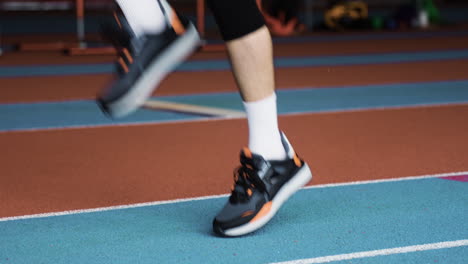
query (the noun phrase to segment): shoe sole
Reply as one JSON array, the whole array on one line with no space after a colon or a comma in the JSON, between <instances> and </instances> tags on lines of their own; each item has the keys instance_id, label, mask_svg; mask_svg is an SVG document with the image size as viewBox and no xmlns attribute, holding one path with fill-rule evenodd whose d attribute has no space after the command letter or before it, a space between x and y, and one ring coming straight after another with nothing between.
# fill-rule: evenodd
<instances>
[{"instance_id":1,"label":"shoe sole","mask_svg":"<svg viewBox=\"0 0 468 264\"><path fill-rule=\"evenodd\" d=\"M312 178L312 174L308 165L304 163L304 165L293 178L282 187L274 198L271 203L271 209L266 215L259 219L255 221L233 228L227 229L222 231L223 235L228 236L241 236L252 232L264 226L276 213L283 204L295 193L300 189L306 185Z\"/></svg>"},{"instance_id":2,"label":"shoe sole","mask_svg":"<svg viewBox=\"0 0 468 264\"><path fill-rule=\"evenodd\" d=\"M111 116L117 118L126 116L133 112L143 105L145 101L149 98L160 82L180 63L184 60L198 47L201 42L200 37L195 27L191 22L184 33L184 34L177 38L173 44L169 46L165 52L157 59L149 65L147 69L135 83L133 87L126 93L116 100L106 103L106 110Z\"/></svg>"}]
</instances>

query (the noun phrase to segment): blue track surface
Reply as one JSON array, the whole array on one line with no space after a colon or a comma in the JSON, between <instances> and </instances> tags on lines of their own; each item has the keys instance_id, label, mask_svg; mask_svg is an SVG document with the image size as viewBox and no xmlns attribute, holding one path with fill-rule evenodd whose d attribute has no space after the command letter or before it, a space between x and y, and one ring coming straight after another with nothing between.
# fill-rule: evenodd
<instances>
[{"instance_id":1,"label":"blue track surface","mask_svg":"<svg viewBox=\"0 0 468 264\"><path fill-rule=\"evenodd\" d=\"M377 85L312 89L282 90L278 92L279 114L306 113L363 109L373 109L377 108L430 105L462 103L468 103L468 80L462 81L453 81L422 83ZM206 119L210 117L160 111L139 110L134 114L123 119L111 120L104 116L93 101L71 101L65 102L10 104L0 104L0 131L13 131L35 129L44 129L70 127L111 125L145 123L158 123L175 121L198 120ZM158 99L169 101L196 105L216 107L235 110L242 110L242 103L237 92L224 93L178 96L171 96L159 97Z\"/></svg>"},{"instance_id":2,"label":"blue track surface","mask_svg":"<svg viewBox=\"0 0 468 264\"><path fill-rule=\"evenodd\" d=\"M211 234L211 219L223 205L226 198L222 198L157 205L137 208L34 219L0 222L0 264L43 263L100 263L261 263L291 260L423 244L467 239L466 217L468 213L468 183L433 178L406 181L378 183L302 190L290 199L271 222L264 228L252 235L241 238L227 239L215 237ZM350 263L431 263L435 258L440 263L461 263L468 254L468 246L459 248L443 249L418 253L411 253L365 259Z\"/></svg>"},{"instance_id":3,"label":"blue track surface","mask_svg":"<svg viewBox=\"0 0 468 264\"><path fill-rule=\"evenodd\" d=\"M459 247L455 248L452 248L436 250L432 250L420 252L414 252L403 254L392 255L386 256L380 256L369 258L365 258L342 261L333 262L333 264L374 264L378 263L387 264L393 263L404 264L426 263L455 264L461 264L466 262L468 251L467 247Z\"/></svg>"},{"instance_id":4,"label":"blue track surface","mask_svg":"<svg viewBox=\"0 0 468 264\"><path fill-rule=\"evenodd\" d=\"M369 54L347 55L321 56L289 57L279 57L275 59L275 66L278 68L303 67L331 66L342 65L349 65L395 63L399 63L423 61L437 60L460 59L468 59L468 49L462 49L460 50L437 51L417 52L404 52ZM99 74L114 72L114 64L102 63L104 64L82 64L60 65L43 65L21 66L0 66L0 78L45 76L64 75ZM194 61L186 61L177 68L176 71L211 71L230 70L230 65L228 60L198 60Z\"/></svg>"}]
</instances>

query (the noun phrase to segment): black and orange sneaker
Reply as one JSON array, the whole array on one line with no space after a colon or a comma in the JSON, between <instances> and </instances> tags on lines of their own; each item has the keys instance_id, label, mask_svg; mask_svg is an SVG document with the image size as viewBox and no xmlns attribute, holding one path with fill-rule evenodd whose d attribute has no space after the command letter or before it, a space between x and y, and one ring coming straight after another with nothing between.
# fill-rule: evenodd
<instances>
[{"instance_id":1,"label":"black and orange sneaker","mask_svg":"<svg viewBox=\"0 0 468 264\"><path fill-rule=\"evenodd\" d=\"M167 25L166 29L161 33L156 35L147 35L138 38L134 37L128 24L123 17L119 19L120 32L107 30L107 34L111 33L114 36L107 36L117 47L120 55L116 64L118 77L116 81L98 97L97 102L103 112L112 117L122 117L131 113L143 105L160 83L172 70L195 50L200 44L200 37L194 25L187 19L181 16L174 14L172 25Z\"/></svg>"},{"instance_id":2,"label":"black and orange sneaker","mask_svg":"<svg viewBox=\"0 0 468 264\"><path fill-rule=\"evenodd\" d=\"M287 160L266 160L261 156L250 152L249 148L245 148L241 151L240 158L241 166L237 168L234 174L234 184L232 188L232 192L227 203L221 211L215 218L213 222L213 229L216 234L223 236L241 236L257 230L263 226L275 215L278 210L287 199L311 180L312 174L307 164L297 156L284 135L283 136L283 144L288 155Z\"/></svg>"}]
</instances>

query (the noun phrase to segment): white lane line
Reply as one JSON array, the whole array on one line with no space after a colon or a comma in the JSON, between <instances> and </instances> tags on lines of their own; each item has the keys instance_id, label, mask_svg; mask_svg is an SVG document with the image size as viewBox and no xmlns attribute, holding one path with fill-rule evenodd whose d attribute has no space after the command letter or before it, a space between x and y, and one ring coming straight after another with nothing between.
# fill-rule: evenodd
<instances>
[{"instance_id":1,"label":"white lane line","mask_svg":"<svg viewBox=\"0 0 468 264\"><path fill-rule=\"evenodd\" d=\"M212 199L220 198L229 196L227 194L223 194L219 195L215 195L196 197L170 200L149 202L114 206L85 209L71 210L56 212L27 215L0 218L0 222L19 220L29 219L36 218L44 218L49 217L70 215L87 213L100 212L125 209L153 206L178 203L196 201Z\"/></svg>"},{"instance_id":2,"label":"white lane line","mask_svg":"<svg viewBox=\"0 0 468 264\"><path fill-rule=\"evenodd\" d=\"M344 186L358 185L373 184L391 182L405 181L425 179L426 178L441 178L446 177L459 176L468 175L468 171L464 171L460 172L445 173L433 174L423 175L417 176L413 176L397 178L379 179L375 180L361 181L355 181L339 183L324 184L318 185L313 185L304 187L304 189L326 188Z\"/></svg>"},{"instance_id":3,"label":"white lane line","mask_svg":"<svg viewBox=\"0 0 468 264\"><path fill-rule=\"evenodd\" d=\"M230 194L220 194L218 195L214 195L170 200L149 202L105 207L87 209L71 210L55 212L27 215L7 217L0 218L0 222L38 218L44 218L48 217L69 215L78 214L109 211L116 210L160 205L205 200L227 197ZM373 184L389 182L393 182L415 180L444 177L468 175L468 171L461 171L463 172L444 173L425 175L405 177L363 181L359 181L338 183L315 185L305 187L302 189L326 188L330 188L343 186L360 185Z\"/></svg>"},{"instance_id":4,"label":"white lane line","mask_svg":"<svg viewBox=\"0 0 468 264\"><path fill-rule=\"evenodd\" d=\"M338 261L373 257L407 253L413 252L433 250L440 249L444 249L457 247L468 246L468 240L458 240L454 241L449 241L436 243L415 245L411 246L391 248L377 250L357 252L346 254L333 255L313 258L295 260L283 262L277 262L271 264L303 264L324 263L328 263Z\"/></svg>"}]
</instances>

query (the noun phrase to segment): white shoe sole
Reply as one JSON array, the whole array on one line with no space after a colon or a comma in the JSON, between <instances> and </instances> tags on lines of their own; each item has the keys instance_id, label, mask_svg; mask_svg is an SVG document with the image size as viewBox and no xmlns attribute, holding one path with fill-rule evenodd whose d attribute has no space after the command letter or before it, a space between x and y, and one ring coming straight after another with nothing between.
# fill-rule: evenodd
<instances>
[{"instance_id":1,"label":"white shoe sole","mask_svg":"<svg viewBox=\"0 0 468 264\"><path fill-rule=\"evenodd\" d=\"M198 47L201 42L200 37L195 27L191 22L184 33L184 34L177 38L158 59L149 65L147 69L128 92L117 100L107 104L107 108L112 116L117 118L125 116L140 108L144 103L148 99L159 84L176 66L184 60Z\"/></svg>"},{"instance_id":2,"label":"white shoe sole","mask_svg":"<svg viewBox=\"0 0 468 264\"><path fill-rule=\"evenodd\" d=\"M259 229L267 223L276 213L283 204L295 193L300 189L306 185L312 178L312 174L307 164L305 164L292 179L288 182L280 189L275 197L272 201L271 210L263 217L253 222L249 222L243 225L234 228L228 229L223 232L225 236L241 236L252 232Z\"/></svg>"}]
</instances>

